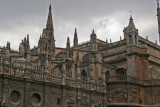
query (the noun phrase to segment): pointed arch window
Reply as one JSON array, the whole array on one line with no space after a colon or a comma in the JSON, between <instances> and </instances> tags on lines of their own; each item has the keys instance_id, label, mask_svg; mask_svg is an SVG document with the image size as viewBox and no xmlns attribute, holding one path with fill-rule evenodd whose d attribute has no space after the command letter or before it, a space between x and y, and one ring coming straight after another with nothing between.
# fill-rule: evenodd
<instances>
[{"instance_id":1,"label":"pointed arch window","mask_svg":"<svg viewBox=\"0 0 160 107\"><path fill-rule=\"evenodd\" d=\"M132 37L133 36L129 35L129 44L132 44Z\"/></svg>"},{"instance_id":2,"label":"pointed arch window","mask_svg":"<svg viewBox=\"0 0 160 107\"><path fill-rule=\"evenodd\" d=\"M126 70L122 68L119 68L117 71L117 76L120 77L126 77Z\"/></svg>"}]
</instances>

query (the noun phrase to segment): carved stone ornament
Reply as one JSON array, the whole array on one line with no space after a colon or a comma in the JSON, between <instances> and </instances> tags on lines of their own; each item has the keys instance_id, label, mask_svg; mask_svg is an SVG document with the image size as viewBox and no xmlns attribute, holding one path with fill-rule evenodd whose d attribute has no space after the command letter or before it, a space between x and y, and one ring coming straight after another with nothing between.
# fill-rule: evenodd
<instances>
[{"instance_id":1,"label":"carved stone ornament","mask_svg":"<svg viewBox=\"0 0 160 107\"><path fill-rule=\"evenodd\" d=\"M90 101L88 97L86 96L82 96L81 101L82 106L83 105L87 105L86 106L90 104L90 102L88 101Z\"/></svg>"},{"instance_id":2,"label":"carved stone ornament","mask_svg":"<svg viewBox=\"0 0 160 107\"><path fill-rule=\"evenodd\" d=\"M68 104L75 104L75 100L72 98L68 98L67 101Z\"/></svg>"},{"instance_id":3,"label":"carved stone ornament","mask_svg":"<svg viewBox=\"0 0 160 107\"><path fill-rule=\"evenodd\" d=\"M126 94L125 96L126 92L125 93L124 89L118 88L120 89L116 89L113 93L112 96L113 94L112 98L113 96L113 100L115 100L124 101Z\"/></svg>"},{"instance_id":4,"label":"carved stone ornament","mask_svg":"<svg viewBox=\"0 0 160 107\"><path fill-rule=\"evenodd\" d=\"M131 103L135 103L137 99L136 100L137 93L138 93L136 89L134 89L134 88L127 91L126 89L119 88L115 90L112 95L114 95L112 97L114 101L120 101L126 103L127 102Z\"/></svg>"},{"instance_id":5,"label":"carved stone ornament","mask_svg":"<svg viewBox=\"0 0 160 107\"><path fill-rule=\"evenodd\" d=\"M156 93L155 96L155 100L159 102L160 102L160 91Z\"/></svg>"}]
</instances>

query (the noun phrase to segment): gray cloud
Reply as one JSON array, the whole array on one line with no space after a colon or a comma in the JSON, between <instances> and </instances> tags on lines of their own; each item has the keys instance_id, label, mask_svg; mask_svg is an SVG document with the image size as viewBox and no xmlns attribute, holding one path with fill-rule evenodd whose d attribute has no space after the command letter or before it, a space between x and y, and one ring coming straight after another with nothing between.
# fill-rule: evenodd
<instances>
[{"instance_id":1,"label":"gray cloud","mask_svg":"<svg viewBox=\"0 0 160 107\"><path fill-rule=\"evenodd\" d=\"M45 27L48 14L48 7L50 3L52 4L53 16L55 32L56 46L61 47L65 47L66 41L67 36L70 36L72 42L75 26L78 30L78 34L79 40L81 42L89 40L91 31L94 27L97 34L97 37L104 40L106 39L112 39L112 41L118 41L121 35L123 38L123 28L127 26L129 21L129 11L132 10L132 12L135 24L139 31L140 36L149 36L149 39L153 41L158 40L158 36L156 12L156 0L0 0L0 45L5 45L7 41L11 41L11 48L18 49L19 44L24 37L28 34L30 34L30 38L31 48L38 43L39 36L42 32L43 28ZM103 21L107 19L107 23Z\"/></svg>"}]
</instances>

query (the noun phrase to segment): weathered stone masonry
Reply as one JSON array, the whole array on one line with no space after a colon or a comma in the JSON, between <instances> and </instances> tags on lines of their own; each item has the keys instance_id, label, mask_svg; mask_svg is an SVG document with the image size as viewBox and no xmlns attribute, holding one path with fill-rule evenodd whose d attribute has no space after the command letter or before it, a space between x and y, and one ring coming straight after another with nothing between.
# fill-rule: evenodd
<instances>
[{"instance_id":1,"label":"weathered stone masonry","mask_svg":"<svg viewBox=\"0 0 160 107\"><path fill-rule=\"evenodd\" d=\"M132 16L130 17L128 26L124 28L124 39L120 38L120 41L108 43L108 40L102 40L98 39L94 29L90 36L90 40L82 43L78 43L78 34L77 29L75 29L73 42L73 46L70 46L70 38L67 37L66 48L60 48L55 46L54 30L52 16L52 9L50 4L46 28L43 29L43 32L38 41L38 45L30 50L29 35L23 39L19 46L19 51L16 51L10 48L10 42L7 42L6 47L0 47L0 102L2 107L159 107L160 105L160 46L140 36L138 30L135 26ZM157 13L158 21L160 20L159 13L159 4L157 1Z\"/></svg>"}]
</instances>

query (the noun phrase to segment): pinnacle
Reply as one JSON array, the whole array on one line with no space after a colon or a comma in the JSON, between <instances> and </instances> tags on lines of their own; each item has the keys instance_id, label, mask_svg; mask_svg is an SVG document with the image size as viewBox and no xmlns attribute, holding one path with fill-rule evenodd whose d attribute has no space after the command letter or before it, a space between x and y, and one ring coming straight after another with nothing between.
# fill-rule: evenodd
<instances>
[{"instance_id":1,"label":"pinnacle","mask_svg":"<svg viewBox=\"0 0 160 107\"><path fill-rule=\"evenodd\" d=\"M92 30L92 34L95 34L94 29Z\"/></svg>"},{"instance_id":2,"label":"pinnacle","mask_svg":"<svg viewBox=\"0 0 160 107\"><path fill-rule=\"evenodd\" d=\"M67 42L70 42L70 38L68 36L67 38Z\"/></svg>"},{"instance_id":3,"label":"pinnacle","mask_svg":"<svg viewBox=\"0 0 160 107\"><path fill-rule=\"evenodd\" d=\"M52 9L51 5L50 3L49 10L50 12Z\"/></svg>"},{"instance_id":4,"label":"pinnacle","mask_svg":"<svg viewBox=\"0 0 160 107\"><path fill-rule=\"evenodd\" d=\"M53 29L52 14L51 9L52 11L51 5L51 3L49 7L49 12L47 22L46 29Z\"/></svg>"},{"instance_id":5,"label":"pinnacle","mask_svg":"<svg viewBox=\"0 0 160 107\"><path fill-rule=\"evenodd\" d=\"M75 28L74 38L75 37L77 37L77 29Z\"/></svg>"},{"instance_id":6,"label":"pinnacle","mask_svg":"<svg viewBox=\"0 0 160 107\"><path fill-rule=\"evenodd\" d=\"M75 27L75 33L77 33L77 29Z\"/></svg>"}]
</instances>

